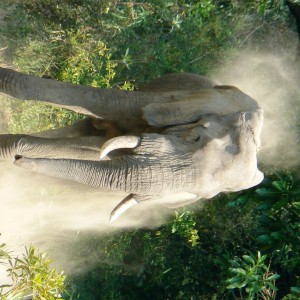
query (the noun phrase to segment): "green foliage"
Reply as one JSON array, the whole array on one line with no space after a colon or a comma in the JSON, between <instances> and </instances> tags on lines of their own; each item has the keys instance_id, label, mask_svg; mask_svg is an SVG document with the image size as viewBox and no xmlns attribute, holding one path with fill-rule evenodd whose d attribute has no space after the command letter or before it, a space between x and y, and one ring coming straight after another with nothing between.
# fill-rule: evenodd
<instances>
[{"instance_id":1,"label":"green foliage","mask_svg":"<svg viewBox=\"0 0 300 300\"><path fill-rule=\"evenodd\" d=\"M46 253L41 254L32 246L25 248L26 252L22 258L12 257L5 248L5 244L0 245L0 262L8 265L7 272L8 277L12 280L12 285L0 286L0 295L4 299L19 299L29 294L32 296L32 299L41 300L49 300L62 299L61 294L65 291L64 282L66 277L62 272L58 273L55 268L50 267L51 260Z\"/></svg>"},{"instance_id":2,"label":"green foliage","mask_svg":"<svg viewBox=\"0 0 300 300\"><path fill-rule=\"evenodd\" d=\"M269 17L273 26L281 27L287 17L287 10L282 1L215 1L211 0L186 2L181 0L137 2L116 1L97 1L93 0L71 1L28 0L20 1L13 13L6 15L11 27L1 30L6 43L10 45L10 53L13 53L14 63L23 70L39 75L88 84L103 86L113 86L125 80L130 82L135 79L139 84L168 72L187 71L204 74L224 59L224 50L246 45L250 38L261 37L268 29L268 23L264 20ZM278 23L280 17L280 23L274 24L274 17ZM115 78L110 77L115 73Z\"/></svg>"},{"instance_id":3,"label":"green foliage","mask_svg":"<svg viewBox=\"0 0 300 300\"><path fill-rule=\"evenodd\" d=\"M61 72L56 77L61 80L78 84L82 84L107 88L110 87L111 81L115 78L115 73L114 69L117 64L111 60L111 55L109 50L103 42L99 41L95 41L86 28L85 31L76 33L69 36L65 43L64 47L66 47L65 53L69 52L65 60Z\"/></svg>"},{"instance_id":4,"label":"green foliage","mask_svg":"<svg viewBox=\"0 0 300 300\"><path fill-rule=\"evenodd\" d=\"M258 251L257 257L250 255L243 255L242 259L236 258L230 261L231 265L230 272L233 276L226 281L228 285L226 289L244 289L247 295L249 300L254 299L258 297L259 294L262 299L275 299L277 289L275 285L275 281L280 277L278 274L273 274L269 269L270 266L265 264L265 260L267 259L267 255L260 256L262 255Z\"/></svg>"},{"instance_id":5,"label":"green foliage","mask_svg":"<svg viewBox=\"0 0 300 300\"><path fill-rule=\"evenodd\" d=\"M258 202L255 211L257 214L257 233L256 238L261 249L273 255L273 264L275 264L282 277L278 282L282 287L287 285L286 279L290 277L290 284L300 284L299 280L300 252L300 217L299 202L300 198L299 179L289 174L277 174L266 179L260 187L256 191L258 198Z\"/></svg>"},{"instance_id":6,"label":"green foliage","mask_svg":"<svg viewBox=\"0 0 300 300\"><path fill-rule=\"evenodd\" d=\"M241 206L243 210L247 207L251 207L253 212L254 219L253 220L255 243L259 248L272 257L272 269L277 271L281 276L277 282L279 289L286 289L287 286L299 285L300 247L299 248L300 240L300 215L298 203L300 199L299 178L289 173L277 173L269 175L257 189L243 193L228 203L230 207Z\"/></svg>"},{"instance_id":7,"label":"green foliage","mask_svg":"<svg viewBox=\"0 0 300 300\"><path fill-rule=\"evenodd\" d=\"M290 291L292 292L290 293L283 298L283 300L298 300L300 297L300 288L296 287L291 287Z\"/></svg>"},{"instance_id":8,"label":"green foliage","mask_svg":"<svg viewBox=\"0 0 300 300\"><path fill-rule=\"evenodd\" d=\"M38 40L34 40L27 43L26 47L18 48L15 53L14 60L18 66L24 73L33 74L41 77L46 75L49 73L49 69L53 60L52 48L47 43Z\"/></svg>"},{"instance_id":9,"label":"green foliage","mask_svg":"<svg viewBox=\"0 0 300 300\"><path fill-rule=\"evenodd\" d=\"M3 259L9 259L10 257L10 256L7 249L6 248L6 244L2 243L0 246L0 264L3 264Z\"/></svg>"},{"instance_id":10,"label":"green foliage","mask_svg":"<svg viewBox=\"0 0 300 300\"><path fill-rule=\"evenodd\" d=\"M229 208L224 205L225 198L219 197L212 202L208 202L196 213L186 209L179 211L165 224L154 230L141 229L121 232L100 238L98 244L105 248L105 255L100 255L95 267L84 276L80 274L70 278L72 283L69 289L73 291L73 298L80 294L83 299L88 299L89 295L96 295L101 299L167 299L185 299L195 297L201 299L209 299L215 297L230 299L223 279L227 274L230 265L229 261L231 256L228 251L237 255L248 245L252 243L251 237L247 240L251 226L249 214L236 208ZM101 288L97 285L89 284L89 294L86 289L87 282L95 282L96 278L101 278Z\"/></svg>"},{"instance_id":11,"label":"green foliage","mask_svg":"<svg viewBox=\"0 0 300 300\"><path fill-rule=\"evenodd\" d=\"M182 213L178 213L176 210L175 214L175 218L173 222L172 229L172 233L176 233L183 238L185 238L189 244L193 247L197 245L198 243L199 238L197 229L195 227L196 224L190 211L185 211Z\"/></svg>"},{"instance_id":12,"label":"green foliage","mask_svg":"<svg viewBox=\"0 0 300 300\"><path fill-rule=\"evenodd\" d=\"M296 246L300 241L300 207L299 203L300 197L300 187L290 173L285 175L277 175L273 180L267 179L264 182L256 192L257 193L259 202L256 208L256 210L259 216L259 224L258 232L261 234L256 238L268 248L274 250L281 246L288 244Z\"/></svg>"},{"instance_id":13,"label":"green foliage","mask_svg":"<svg viewBox=\"0 0 300 300\"><path fill-rule=\"evenodd\" d=\"M10 107L14 106L10 110L8 122L8 131L11 133L22 133L27 134L66 126L83 117L70 111L65 110L43 103L39 103L28 101L20 103L19 101L14 100L10 102Z\"/></svg>"},{"instance_id":14,"label":"green foliage","mask_svg":"<svg viewBox=\"0 0 300 300\"><path fill-rule=\"evenodd\" d=\"M198 255L195 249L196 245L192 245L191 237L196 237L195 229L196 223L192 220L193 216L192 212L187 212L177 213L175 219L155 230L132 230L118 233L114 235L105 236L100 242L105 248L105 259L102 255L96 267L84 276L90 281L102 274L101 288L91 287L92 293L100 299L163 299L169 298L174 299L182 299L202 294L197 286L197 282L199 274L193 275L197 266L193 265L194 259ZM71 289L75 298L89 299L89 294L82 284L86 286L86 281L79 281L80 275L72 279Z\"/></svg>"}]
</instances>

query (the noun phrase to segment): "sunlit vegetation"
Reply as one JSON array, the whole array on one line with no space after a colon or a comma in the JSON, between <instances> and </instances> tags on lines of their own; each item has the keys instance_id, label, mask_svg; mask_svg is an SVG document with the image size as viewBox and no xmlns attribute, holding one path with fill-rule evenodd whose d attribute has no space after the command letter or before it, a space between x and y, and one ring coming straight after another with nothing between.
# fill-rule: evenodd
<instances>
[{"instance_id":1,"label":"sunlit vegetation","mask_svg":"<svg viewBox=\"0 0 300 300\"><path fill-rule=\"evenodd\" d=\"M90 271L66 277L49 267L48 257L36 253L35 248L29 247L24 258L14 260L0 247L0 259L9 263L8 271L14 281L13 291L26 291L41 299L54 299L60 296L66 299L276 299L300 299L300 187L299 174L294 170L265 170L267 177L260 186L240 193L218 196L213 200L180 209L163 225L154 229L142 229L126 230L96 238L84 234L74 246L80 248L80 241L98 250L101 244L101 254ZM229 64L234 54L252 44L252 50L258 52L263 48L272 51L273 46L291 48L289 37L296 31L294 22L283 0L267 1L168 0L135 1L59 0L7 0L0 3L0 41L3 65L10 65L23 72L73 83L109 88L138 89L143 83L167 73L183 71L206 74L221 64ZM46 105L11 101L6 104L6 109L9 114L7 130L12 133L28 133L68 125L81 116ZM21 273L15 274L15 269L20 269Z\"/></svg>"},{"instance_id":2,"label":"sunlit vegetation","mask_svg":"<svg viewBox=\"0 0 300 300\"><path fill-rule=\"evenodd\" d=\"M1 299L22 299L25 295L29 296L33 299L45 299L50 300L61 299L62 294L65 290L64 282L66 277L62 272L57 272L56 268L50 266L51 260L46 253L39 253L32 245L25 249L25 252L22 257L14 257L7 251L5 243L0 246L0 264L7 264L7 273L10 283L5 285L0 285Z\"/></svg>"}]
</instances>

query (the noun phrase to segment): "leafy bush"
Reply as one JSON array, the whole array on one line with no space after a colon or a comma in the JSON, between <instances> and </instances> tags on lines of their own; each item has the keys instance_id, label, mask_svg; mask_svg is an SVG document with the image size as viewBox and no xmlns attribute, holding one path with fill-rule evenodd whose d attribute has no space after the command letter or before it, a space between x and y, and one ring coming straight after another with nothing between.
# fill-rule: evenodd
<instances>
[{"instance_id":1,"label":"leafy bush","mask_svg":"<svg viewBox=\"0 0 300 300\"><path fill-rule=\"evenodd\" d=\"M247 192L237 196L234 201L229 202L229 206L233 207L236 205L244 208L251 206L253 211L254 219L253 225L255 229L254 234L256 247L272 257L272 269L282 276L277 281L280 297L286 294L291 286L299 285L299 271L300 261L299 234L300 216L299 205L300 185L299 180L296 176L289 173L276 173L267 177L259 187L251 192Z\"/></svg>"},{"instance_id":2,"label":"leafy bush","mask_svg":"<svg viewBox=\"0 0 300 300\"><path fill-rule=\"evenodd\" d=\"M58 273L55 268L50 268L51 261L46 253L41 254L32 246L25 249L26 251L22 258L12 257L5 248L7 246L3 243L0 247L0 264L7 264L7 276L11 279L12 284L0 286L0 293L1 299L22 299L24 296L29 295L34 299L38 300L42 299L49 300L62 299L61 294L65 291L64 282L66 277L62 272Z\"/></svg>"},{"instance_id":3,"label":"leafy bush","mask_svg":"<svg viewBox=\"0 0 300 300\"><path fill-rule=\"evenodd\" d=\"M232 267L228 270L234 275L226 281L229 285L228 284L227 289L239 289L242 295L241 291L244 287L247 295L248 295L248 300L258 298L258 294L263 299L275 299L277 289L275 285L275 281L280 277L280 275L271 273L269 267L271 266L265 264L265 260L267 259L267 255L260 256L262 255L258 251L257 258L252 255L243 255L241 259L236 258L230 261Z\"/></svg>"},{"instance_id":4,"label":"leafy bush","mask_svg":"<svg viewBox=\"0 0 300 300\"><path fill-rule=\"evenodd\" d=\"M59 108L43 103L39 103L28 101L20 103L19 101L14 100L10 102L10 109L8 123L8 131L11 133L21 133L28 134L42 131L66 126L83 117L70 111ZM14 104L17 102L17 105ZM13 105L13 109L11 108Z\"/></svg>"}]
</instances>

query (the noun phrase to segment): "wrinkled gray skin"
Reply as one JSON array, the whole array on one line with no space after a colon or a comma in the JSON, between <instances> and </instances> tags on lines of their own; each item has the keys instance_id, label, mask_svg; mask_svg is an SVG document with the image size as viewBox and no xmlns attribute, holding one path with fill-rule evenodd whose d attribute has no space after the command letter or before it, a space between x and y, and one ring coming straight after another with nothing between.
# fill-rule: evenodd
<instances>
[{"instance_id":1,"label":"wrinkled gray skin","mask_svg":"<svg viewBox=\"0 0 300 300\"><path fill-rule=\"evenodd\" d=\"M102 89L64 83L23 74L8 69L0 68L0 91L13 97L23 100L40 100L87 115L87 118L68 127L32 135L0 135L0 159L13 159L16 165L55 177L63 178L98 187L104 190L114 190L126 192L128 196L112 211L111 220L115 219L128 208L144 200L164 199L167 205L181 206L203 198L210 198L221 192L231 192L246 189L256 185L262 181L263 175L257 168L257 151L260 146L260 133L262 128L263 116L257 102L233 86L216 86L214 82L204 77L186 73L168 75L152 82L139 91L126 91L110 89Z\"/></svg>"}]
</instances>

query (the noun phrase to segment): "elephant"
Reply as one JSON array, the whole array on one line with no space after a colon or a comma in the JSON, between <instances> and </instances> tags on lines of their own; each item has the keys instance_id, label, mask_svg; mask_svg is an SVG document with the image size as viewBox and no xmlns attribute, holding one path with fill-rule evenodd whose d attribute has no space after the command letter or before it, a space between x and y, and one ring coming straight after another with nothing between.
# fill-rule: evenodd
<instances>
[{"instance_id":1,"label":"elephant","mask_svg":"<svg viewBox=\"0 0 300 300\"><path fill-rule=\"evenodd\" d=\"M209 199L220 193L234 192L250 188L260 183L264 176L257 166L257 154L261 146L260 135L263 124L263 112L256 101L235 87L217 84L206 77L189 73L177 73L166 75L149 83L135 91L92 87L72 84L25 74L6 68L0 68L0 92L21 100L40 100L85 115L85 118L67 127L28 135L20 134L0 134L0 158L11 160L15 165L54 177L61 178L93 186L105 191L118 191L125 192L127 196L111 211L110 222L114 221L128 209L141 202L162 199L167 206L174 207L183 206L201 199Z\"/></svg>"}]
</instances>

